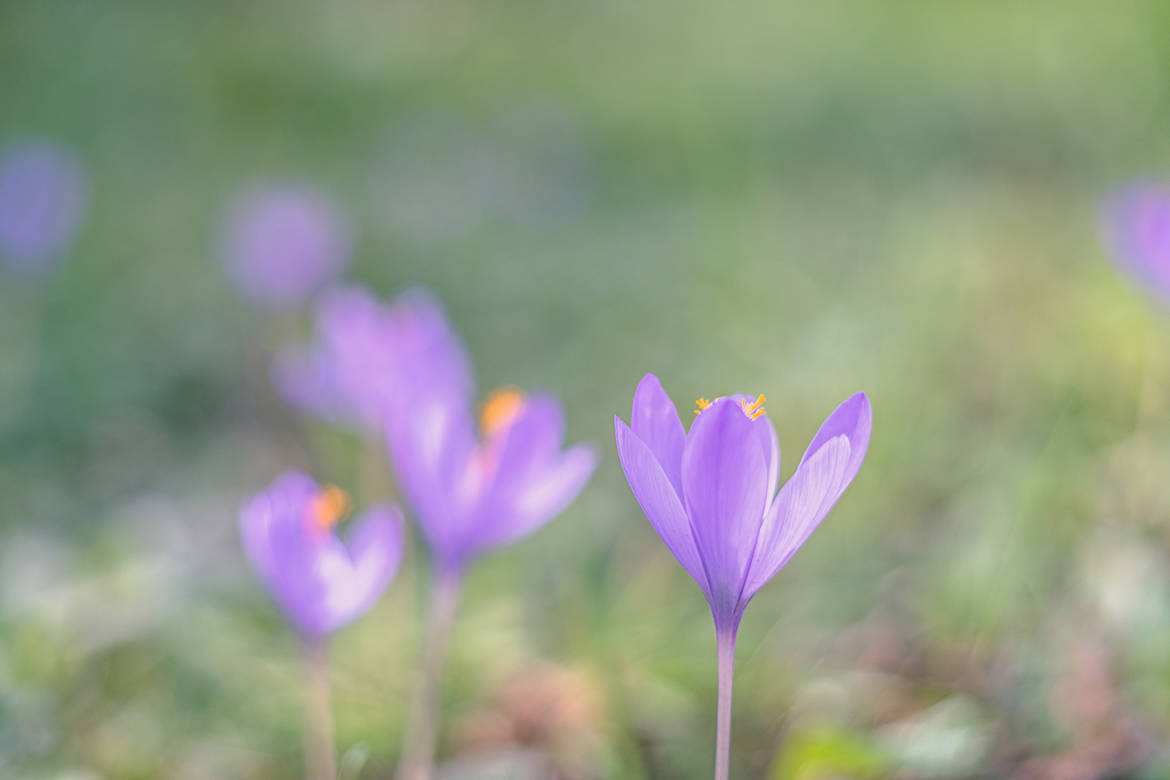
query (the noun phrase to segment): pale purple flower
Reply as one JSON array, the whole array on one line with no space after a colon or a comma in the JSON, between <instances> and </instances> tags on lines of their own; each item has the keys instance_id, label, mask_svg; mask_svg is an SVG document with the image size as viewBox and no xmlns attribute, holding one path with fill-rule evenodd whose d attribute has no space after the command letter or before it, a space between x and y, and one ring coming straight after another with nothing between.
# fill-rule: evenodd
<instances>
[{"instance_id":1,"label":"pale purple flower","mask_svg":"<svg viewBox=\"0 0 1170 780\"><path fill-rule=\"evenodd\" d=\"M73 154L55 143L45 140L31 140L14 144L0 151L0 260L13 269L32 271L45 269L71 246L88 206L89 186L84 169Z\"/></svg>"},{"instance_id":2,"label":"pale purple flower","mask_svg":"<svg viewBox=\"0 0 1170 780\"><path fill-rule=\"evenodd\" d=\"M695 420L686 432L674 405L655 375L647 374L636 389L629 426L615 415L615 436L620 462L636 500L667 547L706 595L715 621L719 660L719 688L716 779L727 780L729 763L731 692L735 637L744 609L755 593L779 571L812 534L857 474L868 447L872 417L868 398L859 392L840 405L821 426L791 478L779 490L780 452L777 435L763 408L763 394L753 400L741 395L698 401Z\"/></svg>"},{"instance_id":3,"label":"pale purple flower","mask_svg":"<svg viewBox=\"0 0 1170 780\"><path fill-rule=\"evenodd\" d=\"M447 388L450 392L469 393L472 387L471 370L465 352L439 304L429 293L415 288L402 293L390 304L383 303L372 292L358 286L334 287L323 296L317 311L315 341L311 346L288 349L276 358L272 370L273 381L281 395L295 407L333 422L381 433L385 416L418 392L412 388Z\"/></svg>"},{"instance_id":4,"label":"pale purple flower","mask_svg":"<svg viewBox=\"0 0 1170 780\"><path fill-rule=\"evenodd\" d=\"M722 626L737 624L752 596L779 571L821 522L854 478L865 455L870 435L871 411L867 397L859 392L843 403L827 419L807 449L794 475L777 491L781 456L777 436L760 400L738 395L699 402L701 409L686 433L674 406L655 375L647 374L636 389L629 427L615 415L615 434L619 457L631 489L653 527L707 597L716 620Z\"/></svg>"},{"instance_id":5,"label":"pale purple flower","mask_svg":"<svg viewBox=\"0 0 1170 780\"><path fill-rule=\"evenodd\" d=\"M1151 182L1133 182L1106 199L1102 213L1102 231L1104 240L1118 266L1165 302L1170 304L1170 185Z\"/></svg>"},{"instance_id":6,"label":"pale purple flower","mask_svg":"<svg viewBox=\"0 0 1170 780\"><path fill-rule=\"evenodd\" d=\"M353 241L349 226L334 203L326 195L306 186L284 184L252 189L239 197L229 210L221 241L221 258L228 276L244 296L260 304L280 308L301 303L341 273L350 262Z\"/></svg>"},{"instance_id":7,"label":"pale purple flower","mask_svg":"<svg viewBox=\"0 0 1170 780\"><path fill-rule=\"evenodd\" d=\"M316 640L363 614L377 602L396 573L402 553L402 521L399 509L389 503L371 507L354 521L342 540L334 528L348 507L348 498L336 486L319 487L312 478L300 472L286 472L242 507L238 521L247 558L275 602L305 639Z\"/></svg>"},{"instance_id":8,"label":"pale purple flower","mask_svg":"<svg viewBox=\"0 0 1170 780\"><path fill-rule=\"evenodd\" d=\"M469 397L438 388L415 397L406 411L387 420L388 446L403 490L414 507L422 532L439 568L458 572L480 552L512 543L541 527L573 501L596 468L597 454L592 444L580 443L562 451L564 421L561 403L550 394L528 395L514 388L497 391L483 404L478 426Z\"/></svg>"}]
</instances>

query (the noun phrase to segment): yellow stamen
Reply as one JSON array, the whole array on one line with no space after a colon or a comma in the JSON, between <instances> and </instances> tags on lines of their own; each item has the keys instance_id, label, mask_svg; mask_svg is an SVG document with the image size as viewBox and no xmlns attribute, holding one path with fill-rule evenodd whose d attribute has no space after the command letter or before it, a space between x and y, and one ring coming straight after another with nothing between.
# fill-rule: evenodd
<instances>
[{"instance_id":1,"label":"yellow stamen","mask_svg":"<svg viewBox=\"0 0 1170 780\"><path fill-rule=\"evenodd\" d=\"M753 419L757 419L765 413L762 405L766 402L766 398L764 394L760 394L753 403L749 405L746 399L742 400L741 404L746 414Z\"/></svg>"},{"instance_id":2,"label":"yellow stamen","mask_svg":"<svg viewBox=\"0 0 1170 780\"><path fill-rule=\"evenodd\" d=\"M697 415L703 410L710 406L711 403L712 402L700 396L695 402L697 407L699 407L694 410L694 414Z\"/></svg>"},{"instance_id":3,"label":"yellow stamen","mask_svg":"<svg viewBox=\"0 0 1170 780\"><path fill-rule=\"evenodd\" d=\"M352 504L350 496L344 491L335 485L330 484L325 486L310 499L308 507L308 516L314 527L323 531L329 531L350 511Z\"/></svg>"},{"instance_id":4,"label":"yellow stamen","mask_svg":"<svg viewBox=\"0 0 1170 780\"><path fill-rule=\"evenodd\" d=\"M526 398L523 392L515 388L501 388L493 393L483 404L480 417L481 428L485 435L492 435L508 428L519 415L524 406Z\"/></svg>"}]
</instances>

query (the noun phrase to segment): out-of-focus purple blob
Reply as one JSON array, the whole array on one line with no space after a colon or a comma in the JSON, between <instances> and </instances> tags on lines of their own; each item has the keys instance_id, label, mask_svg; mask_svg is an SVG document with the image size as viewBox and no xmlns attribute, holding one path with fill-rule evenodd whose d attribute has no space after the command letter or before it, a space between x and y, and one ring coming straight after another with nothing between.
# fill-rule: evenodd
<instances>
[{"instance_id":1,"label":"out-of-focus purple blob","mask_svg":"<svg viewBox=\"0 0 1170 780\"><path fill-rule=\"evenodd\" d=\"M0 151L0 261L16 270L33 271L46 269L71 246L88 206L89 186L83 166L72 153L51 141L38 139L13 143Z\"/></svg>"},{"instance_id":2,"label":"out-of-focus purple blob","mask_svg":"<svg viewBox=\"0 0 1170 780\"><path fill-rule=\"evenodd\" d=\"M228 275L243 295L260 304L280 308L301 303L343 271L350 261L353 243L350 226L334 203L326 195L304 186L286 184L253 189L240 196L229 210L222 240L221 256Z\"/></svg>"},{"instance_id":3,"label":"out-of-focus purple blob","mask_svg":"<svg viewBox=\"0 0 1170 780\"><path fill-rule=\"evenodd\" d=\"M315 340L311 346L286 349L277 357L272 368L272 379L280 394L292 405L328 421L380 433L387 414L400 413L421 387L438 392L469 393L473 384L472 371L467 355L438 301L423 289L409 289L387 304L365 288L350 285L333 288L322 297L318 307Z\"/></svg>"},{"instance_id":4,"label":"out-of-focus purple blob","mask_svg":"<svg viewBox=\"0 0 1170 780\"><path fill-rule=\"evenodd\" d=\"M1120 189L1106 200L1103 208L1102 229L1104 240L1118 266L1149 289L1165 303L1170 304L1170 184L1141 181L1132 183Z\"/></svg>"},{"instance_id":5,"label":"out-of-focus purple blob","mask_svg":"<svg viewBox=\"0 0 1170 780\"><path fill-rule=\"evenodd\" d=\"M349 510L349 497L334 486L319 487L311 477L299 472L287 472L243 505L239 517L239 526L246 557L275 602L304 637L321 637L367 612L380 598L397 571L402 551L402 522L400 510L390 503L367 508L352 524L344 538L337 534L335 526Z\"/></svg>"}]
</instances>

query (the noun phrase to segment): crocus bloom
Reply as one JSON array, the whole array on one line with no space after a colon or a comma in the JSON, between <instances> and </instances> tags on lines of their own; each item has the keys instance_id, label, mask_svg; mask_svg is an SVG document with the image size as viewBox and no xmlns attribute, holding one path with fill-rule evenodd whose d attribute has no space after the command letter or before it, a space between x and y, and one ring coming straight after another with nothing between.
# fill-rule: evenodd
<instances>
[{"instance_id":1,"label":"crocus bloom","mask_svg":"<svg viewBox=\"0 0 1170 780\"><path fill-rule=\"evenodd\" d=\"M396 343L398 358L393 365L402 378L383 418L388 447L402 491L412 504L434 564L434 581L423 664L399 772L400 780L429 779L437 735L436 701L462 573L478 554L514 542L539 528L573 501L595 469L598 454L590 444L577 444L563 451L564 421L560 401L548 394L527 395L514 387L495 392L482 405L478 423L473 408L473 386L462 346L453 338L438 309L431 310L441 316L418 318L425 325L402 330L406 338Z\"/></svg>"},{"instance_id":2,"label":"crocus bloom","mask_svg":"<svg viewBox=\"0 0 1170 780\"><path fill-rule=\"evenodd\" d=\"M597 453L591 445L582 443L561 451L564 428L563 410L557 398L547 394L528 395L514 388L497 391L483 403L477 427L470 397L457 388L439 387L411 399L408 409L387 419L388 444L399 480L417 514L421 530L439 569L458 573L480 552L511 543L534 531L569 505L581 490L597 464ZM447 373L430 368L419 372Z\"/></svg>"},{"instance_id":3,"label":"crocus bloom","mask_svg":"<svg viewBox=\"0 0 1170 780\"><path fill-rule=\"evenodd\" d=\"M1118 266L1165 302L1170 304L1170 185L1135 181L1107 198L1102 211L1102 232L1104 240Z\"/></svg>"},{"instance_id":4,"label":"crocus bloom","mask_svg":"<svg viewBox=\"0 0 1170 780\"><path fill-rule=\"evenodd\" d=\"M639 505L665 544L706 595L713 614L720 651L720 687L717 777L727 777L731 674L735 634L747 603L788 561L821 522L855 477L867 450L871 426L871 409L866 395L858 393L841 404L823 424L806 451L793 476L777 491L780 463L778 439L763 405L764 397L731 396L698 401L694 421L686 432L674 406L655 375L645 375L634 395L630 426L615 415L615 436L620 462Z\"/></svg>"},{"instance_id":5,"label":"crocus bloom","mask_svg":"<svg viewBox=\"0 0 1170 780\"><path fill-rule=\"evenodd\" d=\"M17 143L0 152L0 259L11 268L32 271L46 268L70 246L87 208L89 187L84 170L72 153L49 141L36 140Z\"/></svg>"},{"instance_id":6,"label":"crocus bloom","mask_svg":"<svg viewBox=\"0 0 1170 780\"><path fill-rule=\"evenodd\" d=\"M304 301L326 283L337 277L349 263L353 244L348 225L333 202L323 194L307 187L295 185L278 185L252 190L241 196L230 208L222 237L221 258L229 277L244 296L260 304L278 308L292 306Z\"/></svg>"},{"instance_id":7,"label":"crocus bloom","mask_svg":"<svg viewBox=\"0 0 1170 780\"><path fill-rule=\"evenodd\" d=\"M247 558L276 603L305 639L318 639L360 616L376 603L394 577L402 554L402 523L400 511L390 503L369 508L355 520L343 541L334 528L348 509L349 499L335 486L320 488L308 475L288 471L243 506L238 520Z\"/></svg>"},{"instance_id":8,"label":"crocus bloom","mask_svg":"<svg viewBox=\"0 0 1170 780\"><path fill-rule=\"evenodd\" d=\"M387 412L402 407L416 385L455 388L462 392L470 392L471 372L465 355L440 306L426 291L415 289L402 293L389 306L361 286L343 286L329 290L322 298L317 311L315 341L311 346L291 348L279 355L273 365L272 376L277 389L292 405L326 420L381 434ZM424 374L421 367L430 367L432 374Z\"/></svg>"}]
</instances>

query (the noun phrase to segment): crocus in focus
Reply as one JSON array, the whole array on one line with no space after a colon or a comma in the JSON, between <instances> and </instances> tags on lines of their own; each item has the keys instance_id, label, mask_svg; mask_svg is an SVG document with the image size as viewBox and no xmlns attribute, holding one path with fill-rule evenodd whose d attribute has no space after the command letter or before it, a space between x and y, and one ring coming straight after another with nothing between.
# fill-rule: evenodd
<instances>
[{"instance_id":1,"label":"crocus in focus","mask_svg":"<svg viewBox=\"0 0 1170 780\"><path fill-rule=\"evenodd\" d=\"M88 203L89 188L84 169L71 152L49 141L36 140L13 144L0 152L0 260L15 270L35 271L44 269L68 249L84 216Z\"/></svg>"},{"instance_id":2,"label":"crocus in focus","mask_svg":"<svg viewBox=\"0 0 1170 780\"><path fill-rule=\"evenodd\" d=\"M1104 240L1118 266L1164 302L1170 305L1170 185L1147 182L1136 182L1124 187L1106 200L1102 214L1102 232Z\"/></svg>"},{"instance_id":3,"label":"crocus in focus","mask_svg":"<svg viewBox=\"0 0 1170 780\"><path fill-rule=\"evenodd\" d=\"M674 405L655 376L648 373L636 388L629 426L615 415L615 436L620 462L639 505L670 551L701 588L710 605L715 624L719 659L719 686L716 779L726 780L729 764L731 693L735 638L747 602L786 564L822 521L857 474L869 443L872 416L868 398L859 392L840 405L821 426L791 478L777 491L781 454L776 433L764 409L764 397L731 396L699 401L689 431L685 431Z\"/></svg>"},{"instance_id":4,"label":"crocus in focus","mask_svg":"<svg viewBox=\"0 0 1170 780\"><path fill-rule=\"evenodd\" d=\"M458 392L471 392L471 373L467 358L440 305L426 292L417 288L403 292L390 304L383 303L372 292L357 286L338 286L324 293L317 310L315 341L311 346L293 348L280 353L273 365L272 378L279 392L293 405L315 416L382 436L387 414L406 407L415 386L451 388Z\"/></svg>"},{"instance_id":5,"label":"crocus in focus","mask_svg":"<svg viewBox=\"0 0 1170 780\"><path fill-rule=\"evenodd\" d=\"M230 208L222 237L221 258L228 276L243 295L254 302L276 308L288 307L302 302L342 272L351 260L352 240L348 224L330 199L315 190L300 185L279 185L251 190L240 197Z\"/></svg>"},{"instance_id":6,"label":"crocus in focus","mask_svg":"<svg viewBox=\"0 0 1170 780\"><path fill-rule=\"evenodd\" d=\"M400 510L389 504L372 507L356 519L343 540L334 529L349 507L349 498L336 486L319 487L308 475L288 471L245 504L239 515L240 529L246 556L271 596L301 636L306 658L306 676L309 692L306 733L306 759L310 777L330 780L335 776L327 669L324 641L328 634L366 612L381 596L397 572L402 550L402 523Z\"/></svg>"}]
</instances>

